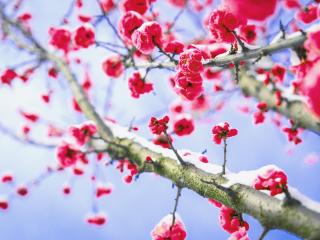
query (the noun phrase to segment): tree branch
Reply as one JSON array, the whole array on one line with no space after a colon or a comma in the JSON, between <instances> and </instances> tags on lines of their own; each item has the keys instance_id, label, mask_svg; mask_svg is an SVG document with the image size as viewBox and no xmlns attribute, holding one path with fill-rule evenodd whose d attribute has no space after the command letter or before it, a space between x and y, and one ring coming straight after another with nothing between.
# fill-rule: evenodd
<instances>
[{"instance_id":1,"label":"tree branch","mask_svg":"<svg viewBox=\"0 0 320 240\"><path fill-rule=\"evenodd\" d=\"M277 106L276 101L276 93L264 85L264 83L257 80L252 76L248 75L245 71L241 71L240 76L239 85L245 95L254 97L261 101L267 102L268 107L281 114L293 120L298 126L303 128L308 129L318 134L320 133L320 119L315 116L307 105L303 101L299 100L293 100L287 99L287 101L283 101L280 106Z\"/></svg>"},{"instance_id":2,"label":"tree branch","mask_svg":"<svg viewBox=\"0 0 320 240\"><path fill-rule=\"evenodd\" d=\"M257 171L250 171L240 174L228 174L224 176L221 175L221 166L209 164L203 164L196 160L192 161L185 159L187 164L183 166L181 165L173 152L169 149L164 149L151 143L144 139L137 136L132 133L128 133L127 130L111 123L107 123L114 133L115 141L121 145L122 149L114 145L103 146L98 142L92 145L99 149L108 148L108 153L112 156L121 156L125 155L133 162L146 172L153 172L170 180L174 183L184 188L188 188L206 198L214 199L235 210L240 213L245 213L250 215L259 220L262 225L269 229L279 229L284 230L306 239L320 239L320 205L315 209L299 204L289 205L285 204L285 201L268 195L251 187L254 178L246 184L239 183L233 180L238 177L240 179L247 178L247 176L256 176L260 173L265 171L265 168ZM145 164L145 160L147 156L151 157L155 164ZM289 191L293 193L292 198L299 198L294 190L289 187ZM301 200L302 204L307 204L307 201ZM127 148L126 153L124 152L123 148ZM212 171L208 169L214 169L217 171Z\"/></svg>"}]
</instances>

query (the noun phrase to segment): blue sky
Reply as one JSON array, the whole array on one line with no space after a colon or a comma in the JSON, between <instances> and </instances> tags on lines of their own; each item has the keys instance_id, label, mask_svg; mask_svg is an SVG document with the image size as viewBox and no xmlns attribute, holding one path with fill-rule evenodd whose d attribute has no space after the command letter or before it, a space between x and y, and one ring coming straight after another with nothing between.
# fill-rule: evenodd
<instances>
[{"instance_id":1,"label":"blue sky","mask_svg":"<svg viewBox=\"0 0 320 240\"><path fill-rule=\"evenodd\" d=\"M176 192L169 181L153 174L144 174L134 183L127 185L122 182L122 175L112 167L108 168L100 166L98 172L101 179L114 184L114 191L111 195L96 202L96 206L108 215L108 223L102 227L95 227L87 225L84 220L86 214L92 210L92 185L88 176L72 178L73 186L71 196L65 197L61 192L62 185L71 179L70 174L63 172L48 177L37 186L31 189L30 195L25 199L16 198L12 200L9 211L0 213L0 224L1 240L22 240L93 239L97 240L150 239L150 231L161 218L172 211ZM228 168L232 171L250 170L269 164L276 164L287 173L290 184L314 200L320 201L319 163L309 166L304 163L304 157L311 153L320 154L319 143L319 136L307 131L303 133L303 143L296 147L287 142L286 136L267 119L266 123L260 126L252 125L252 117L236 111L240 103L247 103L255 107L256 101L242 98L238 93L234 93L225 109L212 115L208 122L198 121L196 131L191 136L175 139L175 146L200 152L206 149L209 160L213 163L222 163L223 154L222 147L213 143L210 130L216 123L227 121L239 130L239 135L229 141L228 156ZM131 99L125 79L109 80L101 71L101 62L109 55L106 50L98 48L80 51L79 55L88 62L94 84L93 99L100 114L107 99L112 105L108 113L124 126L128 126L134 116L140 128L139 134L151 138L144 120L156 112L158 116L165 114L167 107L177 96L168 88L167 73L156 69L149 77L155 86L155 93L144 96L137 100ZM27 85L17 82L11 87L0 87L0 104L1 122L18 132L24 121L17 115L17 109L21 108L28 111L40 113L44 118L64 127L83 121L83 117L71 111L70 94L63 77L54 82L46 77L45 71L39 71ZM0 173L10 169L16 177L17 183L24 183L36 178L44 171L49 162L55 162L54 151L21 144L0 134ZM228 234L222 230L218 223L218 210L207 201L191 191L184 189L179 206L178 211L186 226L188 233L188 239L227 239ZM47 30L49 26L56 25L68 7L69 1L56 1L26 0L25 9L34 15L32 22L34 33L43 44L47 42ZM13 65L17 60L30 59L28 55L15 50L9 45L2 45L0 47L0 54L7 57L0 59L0 70ZM49 108L40 101L40 96L49 84L57 92ZM259 224L252 218L245 216L250 221L251 229L248 236L255 240L262 230ZM293 240L298 238L280 231L272 231L265 239L284 239ZM112 40L112 36L105 23L98 28L98 38ZM159 6L162 12L169 11L172 17L177 10L161 2ZM94 3L84 1L90 14L98 13ZM179 19L177 28L189 23L188 14ZM43 138L44 128L39 126L33 136ZM0 184L0 194L5 194L11 191L10 187ZM83 70L75 67L76 72L80 77ZM112 20L117 23L117 14L112 14ZM112 95L106 95L111 85ZM285 17L290 18L290 12ZM195 31L195 27L188 30Z\"/></svg>"}]
</instances>

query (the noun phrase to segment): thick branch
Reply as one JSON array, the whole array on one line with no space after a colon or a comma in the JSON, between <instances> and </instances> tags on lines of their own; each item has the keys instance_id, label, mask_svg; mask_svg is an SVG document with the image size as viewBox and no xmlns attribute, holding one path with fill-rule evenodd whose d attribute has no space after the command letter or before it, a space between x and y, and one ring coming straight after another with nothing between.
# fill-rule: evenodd
<instances>
[{"instance_id":1,"label":"thick branch","mask_svg":"<svg viewBox=\"0 0 320 240\"><path fill-rule=\"evenodd\" d=\"M260 58L279 51L285 49L291 48L292 49L303 44L307 37L303 33L297 32L285 39L281 39L277 41L266 46L260 47L255 48L257 49L251 49L245 52L235 53L237 54L231 54L223 56L217 56L216 58L204 61L203 63L205 66L216 67L226 67L231 64L236 63L242 61L247 61L247 60ZM171 62L160 63L164 67L175 67L175 63L171 61ZM151 63L149 64L143 63L141 64L137 64L137 67L146 67L150 65L156 65L159 63Z\"/></svg>"},{"instance_id":2,"label":"thick branch","mask_svg":"<svg viewBox=\"0 0 320 240\"><path fill-rule=\"evenodd\" d=\"M276 93L264 85L264 83L257 80L244 71L240 73L240 78L239 85L244 93L245 95L252 96L256 98L261 101L265 101L267 103L268 107L281 114L293 120L297 126L308 129L317 133L320 133L320 119L315 116L307 105L303 101L299 100L293 100L287 99L286 101L282 101L281 105L277 107L276 100Z\"/></svg>"},{"instance_id":3,"label":"thick branch","mask_svg":"<svg viewBox=\"0 0 320 240\"><path fill-rule=\"evenodd\" d=\"M234 182L232 174L221 176L221 167L216 166L216 172L205 170L210 168L214 165L202 164L193 165L196 162L191 162L185 159L187 164L183 166L179 163L172 151L168 149L163 149L150 143L143 139L130 133L126 136L125 129L122 130L110 123L110 128L113 129L116 142L122 146L121 149L115 145L111 145L107 146L108 152L111 156L127 156L130 160L138 165L140 169L146 172L154 172L168 179L182 187L190 189L204 197L214 199L234 209L239 212L248 214L259 220L262 225L269 229L279 229L284 230L306 239L320 239L320 213L303 205L286 205L283 200L270 196L247 185ZM146 164L145 160L148 155L153 159L154 164ZM256 176L258 171L246 173L242 178L246 178L246 176ZM104 147L96 143L97 148ZM123 147L127 148L125 153Z\"/></svg>"}]
</instances>

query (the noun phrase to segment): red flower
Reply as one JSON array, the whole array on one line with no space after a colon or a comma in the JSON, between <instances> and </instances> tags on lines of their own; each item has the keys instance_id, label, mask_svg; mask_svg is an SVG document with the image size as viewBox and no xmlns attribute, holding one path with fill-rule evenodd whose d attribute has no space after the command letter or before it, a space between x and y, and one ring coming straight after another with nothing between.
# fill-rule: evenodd
<instances>
[{"instance_id":1,"label":"red flower","mask_svg":"<svg viewBox=\"0 0 320 240\"><path fill-rule=\"evenodd\" d=\"M263 21L270 16L274 14L276 7L278 1L276 0L241 0L243 1L235 0L225 0L225 6L228 6L234 14L238 17L244 17L250 19L259 21Z\"/></svg>"},{"instance_id":2,"label":"red flower","mask_svg":"<svg viewBox=\"0 0 320 240\"><path fill-rule=\"evenodd\" d=\"M115 9L115 4L113 0L100 0L100 5L102 10L106 13L110 12L114 7Z\"/></svg>"},{"instance_id":3,"label":"red flower","mask_svg":"<svg viewBox=\"0 0 320 240\"><path fill-rule=\"evenodd\" d=\"M164 51L168 53L178 54L182 53L184 48L184 44L181 42L176 40L172 40L174 41L166 42L164 45Z\"/></svg>"},{"instance_id":4,"label":"red flower","mask_svg":"<svg viewBox=\"0 0 320 240\"><path fill-rule=\"evenodd\" d=\"M284 4L285 4L286 7L290 9L293 8L298 8L298 10L301 6L299 2L299 0L285 0Z\"/></svg>"},{"instance_id":5,"label":"red flower","mask_svg":"<svg viewBox=\"0 0 320 240\"><path fill-rule=\"evenodd\" d=\"M95 38L95 34L93 28L89 26L80 26L76 31L75 33L74 40L77 46L84 47L82 48L87 48L93 44L94 44Z\"/></svg>"},{"instance_id":6,"label":"red flower","mask_svg":"<svg viewBox=\"0 0 320 240\"><path fill-rule=\"evenodd\" d=\"M219 216L220 220L220 224L224 230L225 230L230 233L236 232L237 231L241 228L244 227L247 231L249 228L249 226L247 222L242 220L241 219L238 213L234 210L223 205L220 209L220 214Z\"/></svg>"},{"instance_id":7,"label":"red flower","mask_svg":"<svg viewBox=\"0 0 320 240\"><path fill-rule=\"evenodd\" d=\"M172 228L171 229L172 220L172 216L171 214L166 216L155 226L151 233L152 240L168 240L166 239L175 240L182 240L186 239L187 234L183 223L180 217L177 214L176 217L175 222Z\"/></svg>"},{"instance_id":8,"label":"red flower","mask_svg":"<svg viewBox=\"0 0 320 240\"><path fill-rule=\"evenodd\" d=\"M263 123L265 119L265 112L267 112L268 108L267 103L265 102L260 102L259 104L258 102L257 108L260 110L257 112L255 112L253 116L254 116L254 124L256 124Z\"/></svg>"},{"instance_id":9,"label":"red flower","mask_svg":"<svg viewBox=\"0 0 320 240\"><path fill-rule=\"evenodd\" d=\"M103 69L106 74L107 75L111 77L117 78L123 73L124 69L124 67L120 56L118 55L113 55L115 56L108 57L103 63Z\"/></svg>"},{"instance_id":10,"label":"red flower","mask_svg":"<svg viewBox=\"0 0 320 240\"><path fill-rule=\"evenodd\" d=\"M192 118L188 116L183 115L179 117L177 118L179 119L175 119L174 126L174 132L179 136L183 136L191 134L194 130L194 123Z\"/></svg>"},{"instance_id":11,"label":"red flower","mask_svg":"<svg viewBox=\"0 0 320 240\"><path fill-rule=\"evenodd\" d=\"M13 178L14 179L12 175L13 174L6 173L8 174L4 174L1 179L2 182L4 183L8 183L13 182Z\"/></svg>"},{"instance_id":12,"label":"red flower","mask_svg":"<svg viewBox=\"0 0 320 240\"><path fill-rule=\"evenodd\" d=\"M312 22L317 19L317 8L319 8L315 5L310 5L309 7L303 8L298 12L296 16L298 20L302 21L303 23L308 24Z\"/></svg>"},{"instance_id":13,"label":"red flower","mask_svg":"<svg viewBox=\"0 0 320 240\"><path fill-rule=\"evenodd\" d=\"M320 117L320 93L319 95L320 89L320 76L319 74L316 83L311 87L307 90L307 94L312 111L319 117Z\"/></svg>"},{"instance_id":14,"label":"red flower","mask_svg":"<svg viewBox=\"0 0 320 240\"><path fill-rule=\"evenodd\" d=\"M293 127L290 128L286 127L287 128L283 128L283 131L287 134L288 138L288 139L290 142L294 142L296 145L302 142L302 141L300 137L298 137L299 132L297 131L299 130Z\"/></svg>"},{"instance_id":15,"label":"red flower","mask_svg":"<svg viewBox=\"0 0 320 240\"><path fill-rule=\"evenodd\" d=\"M45 103L49 103L50 101L50 92L49 94L45 94L41 95L41 97L44 102Z\"/></svg>"},{"instance_id":16,"label":"red flower","mask_svg":"<svg viewBox=\"0 0 320 240\"><path fill-rule=\"evenodd\" d=\"M83 153L79 151L80 150L70 144L63 142L57 149L57 157L62 167L67 167L75 164L83 155Z\"/></svg>"},{"instance_id":17,"label":"red flower","mask_svg":"<svg viewBox=\"0 0 320 240\"><path fill-rule=\"evenodd\" d=\"M93 214L86 219L87 223L94 225L100 226L105 224L107 219L105 215L101 213L97 214Z\"/></svg>"},{"instance_id":18,"label":"red flower","mask_svg":"<svg viewBox=\"0 0 320 240\"><path fill-rule=\"evenodd\" d=\"M18 20L22 22L28 22L32 17L33 16L29 13L24 13L18 17Z\"/></svg>"},{"instance_id":19,"label":"red flower","mask_svg":"<svg viewBox=\"0 0 320 240\"><path fill-rule=\"evenodd\" d=\"M129 88L131 92L131 96L134 98L139 98L141 94L147 93L152 91L153 89L153 84L151 83L146 83L144 79L142 79L140 74L139 72L135 72L129 79L128 82Z\"/></svg>"},{"instance_id":20,"label":"red flower","mask_svg":"<svg viewBox=\"0 0 320 240\"><path fill-rule=\"evenodd\" d=\"M1 76L1 82L4 84L11 85L11 83L14 79L15 78L18 76L16 72L14 70L10 69L6 69L4 73Z\"/></svg>"},{"instance_id":21,"label":"red flower","mask_svg":"<svg viewBox=\"0 0 320 240\"><path fill-rule=\"evenodd\" d=\"M58 74L56 69L53 67L51 67L48 71L48 75L53 78L57 78L57 74Z\"/></svg>"},{"instance_id":22,"label":"red flower","mask_svg":"<svg viewBox=\"0 0 320 240\"><path fill-rule=\"evenodd\" d=\"M112 188L110 186L106 186L100 185L98 187L97 185L96 192L96 197L99 198L106 195L110 195L112 192Z\"/></svg>"},{"instance_id":23,"label":"red flower","mask_svg":"<svg viewBox=\"0 0 320 240\"><path fill-rule=\"evenodd\" d=\"M39 120L39 116L37 114L29 113L25 112L21 110L20 113L25 119L29 121L34 123L38 121Z\"/></svg>"},{"instance_id":24,"label":"red flower","mask_svg":"<svg viewBox=\"0 0 320 240\"><path fill-rule=\"evenodd\" d=\"M283 82L285 76L286 70L283 66L276 64L278 65L273 66L271 70L272 73L275 79L275 81Z\"/></svg>"},{"instance_id":25,"label":"red flower","mask_svg":"<svg viewBox=\"0 0 320 240\"><path fill-rule=\"evenodd\" d=\"M203 69L202 60L202 55L201 51L195 48L192 48L185 51L181 54L180 53L179 63L178 68L179 66L179 71L186 72L184 73L196 74L200 73Z\"/></svg>"},{"instance_id":26,"label":"red flower","mask_svg":"<svg viewBox=\"0 0 320 240\"><path fill-rule=\"evenodd\" d=\"M208 163L209 161L207 157L203 155L201 155L200 157L199 155L199 160L204 163Z\"/></svg>"},{"instance_id":27,"label":"red flower","mask_svg":"<svg viewBox=\"0 0 320 240\"><path fill-rule=\"evenodd\" d=\"M254 124L258 124L263 123L265 119L265 115L263 111L258 111L257 113L256 111L253 115L254 119Z\"/></svg>"},{"instance_id":28,"label":"red flower","mask_svg":"<svg viewBox=\"0 0 320 240\"><path fill-rule=\"evenodd\" d=\"M71 135L73 136L77 143L78 144L81 146L85 144L93 135L97 133L97 129L95 125L92 123L84 123L84 124L77 126L71 126L69 130Z\"/></svg>"},{"instance_id":29,"label":"red flower","mask_svg":"<svg viewBox=\"0 0 320 240\"><path fill-rule=\"evenodd\" d=\"M220 144L222 140L222 139L226 139L230 137L236 136L238 134L238 130L236 129L230 129L230 125L226 122L223 123L218 125L217 125L212 128L212 132L214 136L213 135L213 139L216 144Z\"/></svg>"},{"instance_id":30,"label":"red flower","mask_svg":"<svg viewBox=\"0 0 320 240\"><path fill-rule=\"evenodd\" d=\"M68 52L71 44L71 32L68 30L64 28L55 28L53 27L49 29L49 34L51 38L50 40L50 44L56 48L64 51L65 53Z\"/></svg>"},{"instance_id":31,"label":"red flower","mask_svg":"<svg viewBox=\"0 0 320 240\"><path fill-rule=\"evenodd\" d=\"M308 60L312 61L316 59L320 56L320 31L316 31L316 32L309 33L308 36L307 40L305 41L304 46L306 48L308 55L307 53Z\"/></svg>"},{"instance_id":32,"label":"red flower","mask_svg":"<svg viewBox=\"0 0 320 240\"><path fill-rule=\"evenodd\" d=\"M283 97L282 99L282 94L281 90L276 90L275 92L276 102L276 106L280 106L282 103Z\"/></svg>"},{"instance_id":33,"label":"red flower","mask_svg":"<svg viewBox=\"0 0 320 240\"><path fill-rule=\"evenodd\" d=\"M134 46L141 52L145 54L149 54L153 51L156 46L161 48L162 44L162 29L160 25L156 22L146 22L141 25L138 29L133 32L132 37L132 41Z\"/></svg>"},{"instance_id":34,"label":"red flower","mask_svg":"<svg viewBox=\"0 0 320 240\"><path fill-rule=\"evenodd\" d=\"M168 125L169 119L169 117L168 116L164 116L163 118L158 119L152 116L149 122L149 127L151 130L153 134L159 135L165 132L168 128L167 123Z\"/></svg>"},{"instance_id":35,"label":"red flower","mask_svg":"<svg viewBox=\"0 0 320 240\"><path fill-rule=\"evenodd\" d=\"M9 205L8 201L4 199L0 199L0 209L4 210L8 209Z\"/></svg>"},{"instance_id":36,"label":"red flower","mask_svg":"<svg viewBox=\"0 0 320 240\"><path fill-rule=\"evenodd\" d=\"M134 11L140 13L142 15L148 10L149 6L149 0L122 0L121 5L122 9L127 12L128 11Z\"/></svg>"},{"instance_id":37,"label":"red flower","mask_svg":"<svg viewBox=\"0 0 320 240\"><path fill-rule=\"evenodd\" d=\"M256 178L253 184L254 188L258 190L269 190L272 197L273 196L282 193L286 188L287 190L287 177L285 173L283 171L274 169L268 169L267 171L260 175Z\"/></svg>"},{"instance_id":38,"label":"red flower","mask_svg":"<svg viewBox=\"0 0 320 240\"><path fill-rule=\"evenodd\" d=\"M119 31L125 40L131 42L131 37L134 31L140 27L144 22L144 20L142 16L138 13L133 11L128 11L130 12L126 12L120 19L119 24Z\"/></svg>"},{"instance_id":39,"label":"red flower","mask_svg":"<svg viewBox=\"0 0 320 240\"><path fill-rule=\"evenodd\" d=\"M25 186L21 186L16 189L18 190L16 190L18 195L22 196L26 196L28 194L28 190Z\"/></svg>"},{"instance_id":40,"label":"red flower","mask_svg":"<svg viewBox=\"0 0 320 240\"><path fill-rule=\"evenodd\" d=\"M73 98L72 100L72 104L73 108L76 112L82 112L81 108L79 104L76 99Z\"/></svg>"},{"instance_id":41,"label":"red flower","mask_svg":"<svg viewBox=\"0 0 320 240\"><path fill-rule=\"evenodd\" d=\"M62 192L66 195L69 195L71 193L71 189L69 185L65 185L62 190L64 191Z\"/></svg>"},{"instance_id":42,"label":"red flower","mask_svg":"<svg viewBox=\"0 0 320 240\"><path fill-rule=\"evenodd\" d=\"M163 134L161 134L157 136L156 137L153 141L154 144L159 145L164 148L170 148L170 146L169 142L170 140L172 143L173 141L173 140L170 135L168 135L169 137L169 141L168 141L167 137Z\"/></svg>"},{"instance_id":43,"label":"red flower","mask_svg":"<svg viewBox=\"0 0 320 240\"><path fill-rule=\"evenodd\" d=\"M222 9L217 9L212 12L209 17L208 23L208 27L211 33L216 41L231 43L235 42L235 37L231 31L235 31L234 30L242 25L245 25L246 21L245 19L238 17L225 8L220 8Z\"/></svg>"},{"instance_id":44,"label":"red flower","mask_svg":"<svg viewBox=\"0 0 320 240\"><path fill-rule=\"evenodd\" d=\"M214 70L211 68L205 68L204 73L203 71L204 77L208 80L212 80L214 79L219 80L221 76L221 71L217 70L219 71Z\"/></svg>"},{"instance_id":45,"label":"red flower","mask_svg":"<svg viewBox=\"0 0 320 240\"><path fill-rule=\"evenodd\" d=\"M202 84L202 78L200 74L199 73L195 74L179 71L175 77L174 82L174 87L178 94L180 94L189 100L194 100L200 96L201 96L204 90Z\"/></svg>"},{"instance_id":46,"label":"red flower","mask_svg":"<svg viewBox=\"0 0 320 240\"><path fill-rule=\"evenodd\" d=\"M178 102L174 102L170 107L170 111L174 114L179 114L184 112L184 107L182 103Z\"/></svg>"},{"instance_id":47,"label":"red flower","mask_svg":"<svg viewBox=\"0 0 320 240\"><path fill-rule=\"evenodd\" d=\"M241 26L240 29L240 37L245 41L250 44L253 44L257 38L256 27L255 25L248 25L244 26Z\"/></svg>"},{"instance_id":48,"label":"red flower","mask_svg":"<svg viewBox=\"0 0 320 240\"><path fill-rule=\"evenodd\" d=\"M185 0L168 0L168 2L177 7L181 8L185 6L187 1Z\"/></svg>"},{"instance_id":49,"label":"red flower","mask_svg":"<svg viewBox=\"0 0 320 240\"><path fill-rule=\"evenodd\" d=\"M213 199L208 199L209 202L219 208L221 208L223 206L221 202L220 204L220 202Z\"/></svg>"},{"instance_id":50,"label":"red flower","mask_svg":"<svg viewBox=\"0 0 320 240\"><path fill-rule=\"evenodd\" d=\"M227 239L230 240L249 240L249 238L247 234L247 229L244 227L240 227L242 228L238 228L240 229L236 231L231 234L231 236Z\"/></svg>"},{"instance_id":51,"label":"red flower","mask_svg":"<svg viewBox=\"0 0 320 240\"><path fill-rule=\"evenodd\" d=\"M130 184L132 182L133 178L137 173L138 175L138 169L137 165L136 165L132 163L126 159L124 160L120 160L118 161L118 165L116 167L122 174L123 172L126 167L129 172L130 173L126 175L123 179L125 183Z\"/></svg>"}]
</instances>

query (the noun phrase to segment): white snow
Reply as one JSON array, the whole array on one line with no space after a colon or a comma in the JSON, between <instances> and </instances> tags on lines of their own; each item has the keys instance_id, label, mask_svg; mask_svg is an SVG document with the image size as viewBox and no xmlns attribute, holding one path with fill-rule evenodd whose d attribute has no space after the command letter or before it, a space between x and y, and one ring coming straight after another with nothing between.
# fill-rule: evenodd
<instances>
[{"instance_id":1,"label":"white snow","mask_svg":"<svg viewBox=\"0 0 320 240\"><path fill-rule=\"evenodd\" d=\"M129 132L127 128L121 127L118 125L107 121L108 128L109 126L115 137L131 139L154 152L161 154L165 157L178 161L173 151L169 149L162 148L131 132ZM230 187L235 184L241 184L246 185L251 187L254 181L258 175L262 175L269 169L274 169L281 170L280 168L274 165L267 165L255 170L246 171L242 171L237 173L232 173L226 170L225 178L229 181L222 185L225 187ZM194 164L198 168L208 173L215 174L221 173L222 169L222 166L214 164L201 162L199 158L203 154L192 152L188 150L178 150L179 155L183 158L184 161ZM320 203L316 202L305 196L296 189L290 186L289 187L289 191L293 198L299 200L302 204L308 208L320 213ZM275 197L281 200L284 198L284 194L280 194ZM267 194L269 194L268 191L261 191Z\"/></svg>"}]
</instances>

